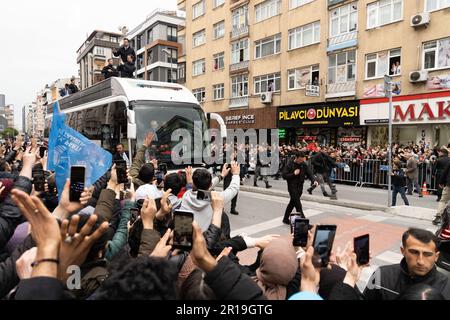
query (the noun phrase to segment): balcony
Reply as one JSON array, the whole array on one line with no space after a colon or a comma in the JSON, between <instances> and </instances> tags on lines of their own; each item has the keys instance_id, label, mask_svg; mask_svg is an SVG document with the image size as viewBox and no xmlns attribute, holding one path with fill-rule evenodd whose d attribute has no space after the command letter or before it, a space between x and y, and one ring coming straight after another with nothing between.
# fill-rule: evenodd
<instances>
[{"instance_id":1,"label":"balcony","mask_svg":"<svg viewBox=\"0 0 450 320\"><path fill-rule=\"evenodd\" d=\"M357 30L352 32L336 36L328 39L328 43L327 52L330 52L344 49L357 46L358 42L357 37L358 39L358 34Z\"/></svg>"},{"instance_id":2,"label":"balcony","mask_svg":"<svg viewBox=\"0 0 450 320\"><path fill-rule=\"evenodd\" d=\"M356 96L356 82L345 82L347 83L343 83L329 84L327 86L326 92L325 99L334 98L352 96Z\"/></svg>"},{"instance_id":3,"label":"balcony","mask_svg":"<svg viewBox=\"0 0 450 320\"><path fill-rule=\"evenodd\" d=\"M249 99L248 96L244 96L244 97L231 98L229 107L230 109L237 108L248 107L249 103Z\"/></svg>"},{"instance_id":4,"label":"balcony","mask_svg":"<svg viewBox=\"0 0 450 320\"><path fill-rule=\"evenodd\" d=\"M233 10L242 6L249 3L251 1L247 0L231 0L230 3L230 10Z\"/></svg>"},{"instance_id":5,"label":"balcony","mask_svg":"<svg viewBox=\"0 0 450 320\"><path fill-rule=\"evenodd\" d=\"M328 5L329 7L343 2L347 0L328 0Z\"/></svg>"},{"instance_id":6,"label":"balcony","mask_svg":"<svg viewBox=\"0 0 450 320\"><path fill-rule=\"evenodd\" d=\"M249 61L247 60L248 61L244 61L236 63L230 65L230 73L236 73L244 71L248 71L249 65Z\"/></svg>"},{"instance_id":7,"label":"balcony","mask_svg":"<svg viewBox=\"0 0 450 320\"><path fill-rule=\"evenodd\" d=\"M249 26L247 25L243 26L237 27L233 27L232 31L230 33L230 40L233 40L239 38L244 37L249 35Z\"/></svg>"}]
</instances>

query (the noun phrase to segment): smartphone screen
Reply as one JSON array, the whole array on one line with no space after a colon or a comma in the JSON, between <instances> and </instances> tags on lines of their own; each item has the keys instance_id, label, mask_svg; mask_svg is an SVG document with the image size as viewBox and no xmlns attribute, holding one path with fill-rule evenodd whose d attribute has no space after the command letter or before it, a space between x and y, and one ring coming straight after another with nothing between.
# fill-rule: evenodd
<instances>
[{"instance_id":1,"label":"smartphone screen","mask_svg":"<svg viewBox=\"0 0 450 320\"><path fill-rule=\"evenodd\" d=\"M298 218L294 220L294 230L293 234L294 234L293 242L293 246L297 246L304 247L307 245L308 237L309 223L309 219L306 219Z\"/></svg>"},{"instance_id":2,"label":"smartphone screen","mask_svg":"<svg viewBox=\"0 0 450 320\"><path fill-rule=\"evenodd\" d=\"M139 217L140 213L140 210L137 208L132 208L130 209L131 215L130 220L130 224L133 225Z\"/></svg>"},{"instance_id":3,"label":"smartphone screen","mask_svg":"<svg viewBox=\"0 0 450 320\"><path fill-rule=\"evenodd\" d=\"M45 179L44 170L40 168L34 168L32 171L33 180L33 184L35 189L35 191L41 192L45 191Z\"/></svg>"},{"instance_id":4,"label":"smartphone screen","mask_svg":"<svg viewBox=\"0 0 450 320\"><path fill-rule=\"evenodd\" d=\"M211 201L211 193L210 191L202 190L197 190L197 198L198 200Z\"/></svg>"},{"instance_id":5,"label":"smartphone screen","mask_svg":"<svg viewBox=\"0 0 450 320\"><path fill-rule=\"evenodd\" d=\"M188 251L192 248L193 238L193 230L192 226L193 218L193 213L189 212L179 211L175 211L174 216L174 230L173 243L173 247L187 251Z\"/></svg>"},{"instance_id":6,"label":"smartphone screen","mask_svg":"<svg viewBox=\"0 0 450 320\"><path fill-rule=\"evenodd\" d=\"M328 265L335 236L336 230L336 225L317 225L316 228L314 240L313 245L314 249L314 253L313 264L317 267L325 268Z\"/></svg>"},{"instance_id":7,"label":"smartphone screen","mask_svg":"<svg viewBox=\"0 0 450 320\"><path fill-rule=\"evenodd\" d=\"M81 166L72 166L71 168L70 179L70 185L69 200L72 202L79 202L80 198L85 186L85 167Z\"/></svg>"},{"instance_id":8,"label":"smartphone screen","mask_svg":"<svg viewBox=\"0 0 450 320\"><path fill-rule=\"evenodd\" d=\"M118 161L114 161L114 163L116 166L116 170L118 182L120 184L129 182L128 181L127 170L127 166L126 161L122 160L116 160Z\"/></svg>"},{"instance_id":9,"label":"smartphone screen","mask_svg":"<svg viewBox=\"0 0 450 320\"><path fill-rule=\"evenodd\" d=\"M39 148L39 152L40 158L43 158L45 156L45 152L47 149L46 147L42 146Z\"/></svg>"},{"instance_id":10,"label":"smartphone screen","mask_svg":"<svg viewBox=\"0 0 450 320\"><path fill-rule=\"evenodd\" d=\"M365 265L369 263L370 257L369 238L369 234L368 234L360 236L354 238L354 252L356 253L357 257L357 261L358 265Z\"/></svg>"},{"instance_id":11,"label":"smartphone screen","mask_svg":"<svg viewBox=\"0 0 450 320\"><path fill-rule=\"evenodd\" d=\"M290 230L292 235L294 232L294 224L296 219L301 218L302 218L301 214L299 213L293 213L289 216L290 224Z\"/></svg>"}]
</instances>

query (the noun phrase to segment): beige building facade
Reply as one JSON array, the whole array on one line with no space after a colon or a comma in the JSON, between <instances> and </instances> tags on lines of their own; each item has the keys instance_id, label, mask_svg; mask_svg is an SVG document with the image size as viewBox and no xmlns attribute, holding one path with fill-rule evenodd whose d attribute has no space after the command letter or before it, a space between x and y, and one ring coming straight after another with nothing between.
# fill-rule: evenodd
<instances>
[{"instance_id":1,"label":"beige building facade","mask_svg":"<svg viewBox=\"0 0 450 320\"><path fill-rule=\"evenodd\" d=\"M185 42L185 54L179 55L179 62L185 61L185 85L192 90L207 112L220 112L232 129L244 124L243 119L265 116L265 121L254 120L255 129L276 128L281 129L280 137L284 142L313 141L323 144L386 144L388 100L384 90L384 75L390 75L393 94L394 141L400 143L447 144L450 134L450 3L440 0L361 0L357 1L337 0L239 0L178 0L178 9L186 11L186 25L179 29L178 34Z\"/></svg>"}]
</instances>

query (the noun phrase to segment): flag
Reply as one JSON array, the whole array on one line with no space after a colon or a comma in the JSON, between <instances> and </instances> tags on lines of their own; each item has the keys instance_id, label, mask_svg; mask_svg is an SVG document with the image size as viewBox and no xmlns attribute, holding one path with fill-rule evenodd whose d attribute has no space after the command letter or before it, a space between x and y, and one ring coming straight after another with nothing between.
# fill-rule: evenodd
<instances>
[{"instance_id":1,"label":"flag","mask_svg":"<svg viewBox=\"0 0 450 320\"><path fill-rule=\"evenodd\" d=\"M53 115L48 144L48 161L47 168L54 171L58 193L60 198L66 181L70 176L70 170L71 166L84 166L86 169L86 177L85 184L87 188L93 184L111 168L112 164L112 154L103 149L75 130L65 124L65 115L60 111L58 102L56 102L53 111Z\"/></svg>"}]
</instances>

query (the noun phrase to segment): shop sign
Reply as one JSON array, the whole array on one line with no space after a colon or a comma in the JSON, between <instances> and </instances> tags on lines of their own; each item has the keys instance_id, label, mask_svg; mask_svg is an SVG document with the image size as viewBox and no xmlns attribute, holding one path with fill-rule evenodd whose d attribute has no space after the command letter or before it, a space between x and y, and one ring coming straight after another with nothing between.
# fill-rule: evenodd
<instances>
[{"instance_id":1,"label":"shop sign","mask_svg":"<svg viewBox=\"0 0 450 320\"><path fill-rule=\"evenodd\" d=\"M279 129L278 132L279 138L285 138L286 136L286 130L284 129Z\"/></svg>"},{"instance_id":2,"label":"shop sign","mask_svg":"<svg viewBox=\"0 0 450 320\"><path fill-rule=\"evenodd\" d=\"M438 97L440 98L424 99L418 99L402 101L393 101L393 123L409 123L413 124L430 123L450 123L450 97ZM370 104L361 104L361 124L378 124L387 123L389 115L388 112L389 103L380 103Z\"/></svg>"},{"instance_id":3,"label":"shop sign","mask_svg":"<svg viewBox=\"0 0 450 320\"><path fill-rule=\"evenodd\" d=\"M361 137L341 137L340 136L339 141L343 143L346 142L361 142Z\"/></svg>"},{"instance_id":4,"label":"shop sign","mask_svg":"<svg viewBox=\"0 0 450 320\"><path fill-rule=\"evenodd\" d=\"M306 85L305 95L307 96L318 97L320 96L320 88L319 86L311 85Z\"/></svg>"},{"instance_id":5,"label":"shop sign","mask_svg":"<svg viewBox=\"0 0 450 320\"><path fill-rule=\"evenodd\" d=\"M359 101L343 101L343 102L316 104L294 106L292 107L280 107L277 112L278 116L277 115L278 128L282 128L306 126L330 126L335 127L359 125Z\"/></svg>"},{"instance_id":6,"label":"shop sign","mask_svg":"<svg viewBox=\"0 0 450 320\"><path fill-rule=\"evenodd\" d=\"M232 125L251 124L255 124L255 118L256 120L255 114L246 114L242 115L238 115L226 116L225 119L225 124L228 125Z\"/></svg>"}]
</instances>

